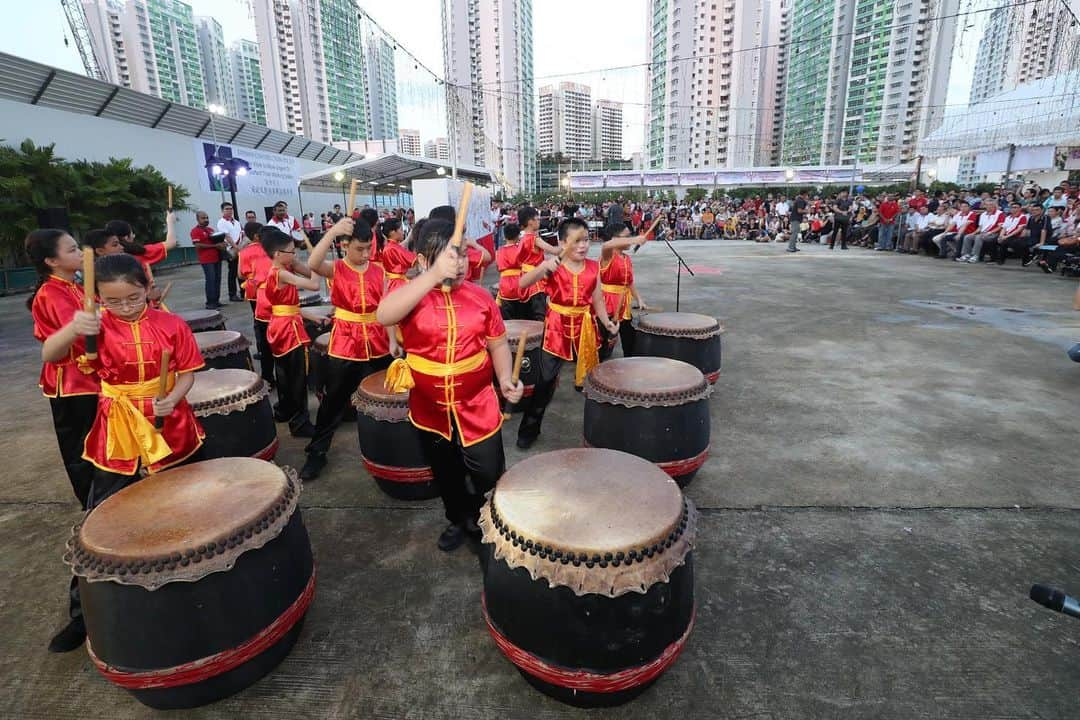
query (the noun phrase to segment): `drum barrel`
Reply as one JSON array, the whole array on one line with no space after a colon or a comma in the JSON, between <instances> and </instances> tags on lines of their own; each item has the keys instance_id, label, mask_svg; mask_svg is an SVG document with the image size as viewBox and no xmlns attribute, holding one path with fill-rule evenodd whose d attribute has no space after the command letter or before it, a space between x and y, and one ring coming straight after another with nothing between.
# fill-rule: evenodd
<instances>
[{"instance_id":1,"label":"drum barrel","mask_svg":"<svg viewBox=\"0 0 1080 720\"><path fill-rule=\"evenodd\" d=\"M202 459L208 459L224 457L255 457L266 460L272 460L278 448L277 430L269 397L264 397L240 410L222 414L209 414L198 418L206 434L204 441Z\"/></svg>"},{"instance_id":2,"label":"drum barrel","mask_svg":"<svg viewBox=\"0 0 1080 720\"><path fill-rule=\"evenodd\" d=\"M438 497L439 492L434 483L430 467L426 463L418 431L408 420L392 422L377 419L357 409L356 418L359 443L364 465L382 491L394 498L402 500L424 500Z\"/></svg>"},{"instance_id":3,"label":"drum barrel","mask_svg":"<svg viewBox=\"0 0 1080 720\"><path fill-rule=\"evenodd\" d=\"M636 333L635 355L662 357L684 361L698 368L710 383L715 383L720 373L722 357L721 334L705 339L697 339L686 337L676 337L653 333L648 329L637 326Z\"/></svg>"},{"instance_id":4,"label":"drum barrel","mask_svg":"<svg viewBox=\"0 0 1080 720\"><path fill-rule=\"evenodd\" d=\"M303 616L285 623L292 613L306 610L304 594L313 591L314 567L309 538L298 508L279 535L262 547L242 553L229 571L211 573L194 582L169 582L155 590L112 582L90 582L80 577L79 586L93 654L121 679L109 678L130 690L140 702L158 709L190 708L219 700L249 686L275 667L288 653L300 632ZM280 637L260 653L251 643L273 629ZM251 657L230 669L224 669L249 653ZM146 673L145 677L131 678L134 673Z\"/></svg>"}]
</instances>

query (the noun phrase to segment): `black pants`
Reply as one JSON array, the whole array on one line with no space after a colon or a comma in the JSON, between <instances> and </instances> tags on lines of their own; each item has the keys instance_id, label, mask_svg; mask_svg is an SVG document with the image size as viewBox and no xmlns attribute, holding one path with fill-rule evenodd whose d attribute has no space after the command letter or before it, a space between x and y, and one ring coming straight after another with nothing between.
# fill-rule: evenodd
<instances>
[{"instance_id":1,"label":"black pants","mask_svg":"<svg viewBox=\"0 0 1080 720\"><path fill-rule=\"evenodd\" d=\"M633 326L632 320L621 320L619 327L619 342L621 342L623 357L633 357L636 338L636 331ZM600 331L602 342L599 351L599 358L601 362L605 361L612 356L616 344L611 335L606 328L601 326Z\"/></svg>"},{"instance_id":2,"label":"black pants","mask_svg":"<svg viewBox=\"0 0 1080 720\"><path fill-rule=\"evenodd\" d=\"M499 299L500 312L504 320L529 320L533 319L534 311L531 302L513 301L503 300Z\"/></svg>"},{"instance_id":3,"label":"black pants","mask_svg":"<svg viewBox=\"0 0 1080 720\"><path fill-rule=\"evenodd\" d=\"M275 369L275 363L270 345L267 339L267 333L268 323L257 319L253 319L253 325L257 351L260 355L260 373L262 378L272 387L276 384ZM250 301L254 313L255 301Z\"/></svg>"},{"instance_id":4,"label":"black pants","mask_svg":"<svg viewBox=\"0 0 1080 720\"><path fill-rule=\"evenodd\" d=\"M829 246L831 250L834 246L838 238L842 249L846 249L848 236L850 231L849 221L847 217L839 216L834 217L834 232L830 235Z\"/></svg>"},{"instance_id":5,"label":"black pants","mask_svg":"<svg viewBox=\"0 0 1080 720\"><path fill-rule=\"evenodd\" d=\"M274 364L278 397L278 416L288 421L290 432L295 433L310 422L308 410L307 368L308 358L306 346L301 346L284 355L274 358Z\"/></svg>"},{"instance_id":6,"label":"black pants","mask_svg":"<svg viewBox=\"0 0 1080 720\"><path fill-rule=\"evenodd\" d=\"M447 519L450 523L463 524L469 520L476 521L486 493L492 489L505 470L505 459L501 430L483 441L468 447L462 447L458 430L454 426L452 442L437 434L422 430L418 431L425 458L431 469L442 498ZM467 483L467 478L471 480L471 489Z\"/></svg>"},{"instance_id":7,"label":"black pants","mask_svg":"<svg viewBox=\"0 0 1080 720\"><path fill-rule=\"evenodd\" d=\"M1080 253L1080 245L1074 244L1072 245L1057 245L1057 249L1046 254L1046 260L1048 265L1051 270L1056 271L1059 265L1067 256Z\"/></svg>"},{"instance_id":8,"label":"black pants","mask_svg":"<svg viewBox=\"0 0 1080 720\"><path fill-rule=\"evenodd\" d=\"M527 303L529 309L527 317L521 319L529 319L543 322L546 316L548 299L547 293L537 293L530 298Z\"/></svg>"},{"instance_id":9,"label":"black pants","mask_svg":"<svg viewBox=\"0 0 1080 720\"><path fill-rule=\"evenodd\" d=\"M204 288L206 304L218 304L220 299L221 279L221 261L200 264L203 271L204 275L205 288Z\"/></svg>"},{"instance_id":10,"label":"black pants","mask_svg":"<svg viewBox=\"0 0 1080 720\"><path fill-rule=\"evenodd\" d=\"M85 440L95 418L98 401L97 394L55 398L50 398L50 404L56 436L60 452L70 483L82 509L86 510L95 471L93 464L82 458Z\"/></svg>"},{"instance_id":11,"label":"black pants","mask_svg":"<svg viewBox=\"0 0 1080 720\"><path fill-rule=\"evenodd\" d=\"M996 242L993 247L994 259L1000 264L1004 264L1010 249L1023 261L1029 260L1031 255L1031 251L1038 243L1031 245L1029 239L1024 237L1011 238L1004 242Z\"/></svg>"},{"instance_id":12,"label":"black pants","mask_svg":"<svg viewBox=\"0 0 1080 720\"><path fill-rule=\"evenodd\" d=\"M240 287L238 273L238 257L235 257L228 261L227 286L229 298L233 299L241 297Z\"/></svg>"},{"instance_id":13,"label":"black pants","mask_svg":"<svg viewBox=\"0 0 1080 720\"><path fill-rule=\"evenodd\" d=\"M520 438L533 439L539 436L544 415L547 407L553 398L559 374L565 360L546 351L540 351L540 377L536 383L533 393L530 397L522 399L521 405L522 411L522 417L517 434Z\"/></svg>"},{"instance_id":14,"label":"black pants","mask_svg":"<svg viewBox=\"0 0 1080 720\"><path fill-rule=\"evenodd\" d=\"M345 410L360 382L369 375L388 367L392 359L390 355L366 361L351 361L328 356L325 362L324 393L317 412L314 437L305 449L306 453L324 454L328 452L335 432L342 419Z\"/></svg>"}]
</instances>

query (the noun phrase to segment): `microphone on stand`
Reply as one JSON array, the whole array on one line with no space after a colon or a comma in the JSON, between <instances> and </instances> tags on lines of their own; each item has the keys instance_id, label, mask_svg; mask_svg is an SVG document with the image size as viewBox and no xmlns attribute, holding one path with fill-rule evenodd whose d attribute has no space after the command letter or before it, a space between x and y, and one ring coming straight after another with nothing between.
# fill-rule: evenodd
<instances>
[{"instance_id":1,"label":"microphone on stand","mask_svg":"<svg viewBox=\"0 0 1080 720\"><path fill-rule=\"evenodd\" d=\"M1045 607L1070 616L1080 618L1080 601L1066 594L1062 590L1041 584L1036 584L1031 587L1029 595L1032 600Z\"/></svg>"}]
</instances>

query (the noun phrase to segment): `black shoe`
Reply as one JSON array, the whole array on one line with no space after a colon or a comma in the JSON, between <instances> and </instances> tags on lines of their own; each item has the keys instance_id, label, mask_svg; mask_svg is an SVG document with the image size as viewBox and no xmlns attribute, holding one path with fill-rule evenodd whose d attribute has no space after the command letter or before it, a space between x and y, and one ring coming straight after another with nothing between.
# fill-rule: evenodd
<instances>
[{"instance_id":1,"label":"black shoe","mask_svg":"<svg viewBox=\"0 0 1080 720\"><path fill-rule=\"evenodd\" d=\"M519 435L517 438L516 443L517 448L524 450L530 449L536 441L538 436L528 437L523 436Z\"/></svg>"},{"instance_id":2,"label":"black shoe","mask_svg":"<svg viewBox=\"0 0 1080 720\"><path fill-rule=\"evenodd\" d=\"M52 653L64 653L73 651L79 648L84 642L86 638L86 634L85 623L81 617L73 619L60 631L51 639L47 650Z\"/></svg>"},{"instance_id":3,"label":"black shoe","mask_svg":"<svg viewBox=\"0 0 1080 720\"><path fill-rule=\"evenodd\" d=\"M315 427L309 422L305 422L303 425L295 429L290 429L291 435L298 438L313 438L315 433Z\"/></svg>"},{"instance_id":4,"label":"black shoe","mask_svg":"<svg viewBox=\"0 0 1080 720\"><path fill-rule=\"evenodd\" d=\"M231 301L229 302L244 302L244 298L243 298L239 296L230 296L229 300Z\"/></svg>"},{"instance_id":5,"label":"black shoe","mask_svg":"<svg viewBox=\"0 0 1080 720\"><path fill-rule=\"evenodd\" d=\"M299 474L300 479L304 481L311 481L317 478L328 462L325 454L312 452L307 455L307 459Z\"/></svg>"},{"instance_id":6,"label":"black shoe","mask_svg":"<svg viewBox=\"0 0 1080 720\"><path fill-rule=\"evenodd\" d=\"M792 253L798 252L798 250L797 249L789 248L785 250L787 251L785 252Z\"/></svg>"},{"instance_id":7,"label":"black shoe","mask_svg":"<svg viewBox=\"0 0 1080 720\"><path fill-rule=\"evenodd\" d=\"M464 528L459 524L451 523L440 535L437 542L439 549L445 552L449 552L454 550L461 546L466 537Z\"/></svg>"},{"instance_id":8,"label":"black shoe","mask_svg":"<svg viewBox=\"0 0 1080 720\"><path fill-rule=\"evenodd\" d=\"M1080 343L1078 343L1071 347L1067 352L1069 358L1076 362L1080 362Z\"/></svg>"},{"instance_id":9,"label":"black shoe","mask_svg":"<svg viewBox=\"0 0 1080 720\"><path fill-rule=\"evenodd\" d=\"M1046 261L1040 261L1039 266L1043 271L1044 273L1048 274L1052 274L1053 270Z\"/></svg>"},{"instance_id":10,"label":"black shoe","mask_svg":"<svg viewBox=\"0 0 1080 720\"><path fill-rule=\"evenodd\" d=\"M262 358L261 353L257 352L255 352L252 357L253 357L253 360L261 360Z\"/></svg>"},{"instance_id":11,"label":"black shoe","mask_svg":"<svg viewBox=\"0 0 1080 720\"><path fill-rule=\"evenodd\" d=\"M1034 257L1029 257L1022 259L1021 263L1022 267L1027 267L1031 265L1034 261Z\"/></svg>"}]
</instances>

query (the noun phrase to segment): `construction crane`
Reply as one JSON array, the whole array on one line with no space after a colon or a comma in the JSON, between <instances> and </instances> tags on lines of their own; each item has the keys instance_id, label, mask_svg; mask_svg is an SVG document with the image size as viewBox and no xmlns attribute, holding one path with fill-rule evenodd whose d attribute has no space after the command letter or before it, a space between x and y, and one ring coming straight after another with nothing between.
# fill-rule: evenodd
<instances>
[{"instance_id":1,"label":"construction crane","mask_svg":"<svg viewBox=\"0 0 1080 720\"><path fill-rule=\"evenodd\" d=\"M107 82L111 81L95 54L89 31L88 23L82 4L77 0L60 0L72 33L75 43L86 72L89 77Z\"/></svg>"}]
</instances>

